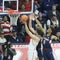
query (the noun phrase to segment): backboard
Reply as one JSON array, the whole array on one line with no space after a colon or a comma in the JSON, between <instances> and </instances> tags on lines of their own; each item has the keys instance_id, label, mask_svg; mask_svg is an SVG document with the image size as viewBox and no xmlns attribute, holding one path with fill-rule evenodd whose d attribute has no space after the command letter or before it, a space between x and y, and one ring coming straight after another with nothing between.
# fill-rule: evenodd
<instances>
[{"instance_id":1,"label":"backboard","mask_svg":"<svg viewBox=\"0 0 60 60\"><path fill-rule=\"evenodd\" d=\"M18 12L18 0L3 0L3 12L6 12L10 9L17 10Z\"/></svg>"},{"instance_id":2,"label":"backboard","mask_svg":"<svg viewBox=\"0 0 60 60\"><path fill-rule=\"evenodd\" d=\"M20 11L20 14L29 14L33 12L33 6L34 0L29 0L29 2L25 2L28 0L2 0L0 4L0 14L9 14L6 12L10 9L17 10L15 11ZM24 9L24 10L23 11L23 9Z\"/></svg>"},{"instance_id":3,"label":"backboard","mask_svg":"<svg viewBox=\"0 0 60 60\"><path fill-rule=\"evenodd\" d=\"M33 11L33 6L34 0L28 0L28 3L27 0L3 0L1 1L2 5L1 6L2 8L0 12L0 15L5 15L5 14L9 15L9 16L11 20L11 25L13 25L14 24L15 26L17 22L16 22L18 18L19 14L31 14ZM12 16L11 14L11 16L8 14L8 10L11 9L15 11L18 11L20 13L16 16L14 15ZM24 8L24 9L23 10L23 8ZM13 23L13 21L14 21L14 22Z\"/></svg>"}]
</instances>

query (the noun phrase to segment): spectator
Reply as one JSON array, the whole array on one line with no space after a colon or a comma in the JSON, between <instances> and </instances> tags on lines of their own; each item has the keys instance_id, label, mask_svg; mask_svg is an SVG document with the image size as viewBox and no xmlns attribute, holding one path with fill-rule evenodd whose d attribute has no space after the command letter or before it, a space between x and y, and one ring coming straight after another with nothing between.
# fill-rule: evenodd
<instances>
[{"instance_id":1,"label":"spectator","mask_svg":"<svg viewBox=\"0 0 60 60\"><path fill-rule=\"evenodd\" d=\"M8 41L7 50L7 60L13 60L13 56L17 54L16 53L15 49L11 48L12 46L13 45L9 42Z\"/></svg>"},{"instance_id":2,"label":"spectator","mask_svg":"<svg viewBox=\"0 0 60 60\"><path fill-rule=\"evenodd\" d=\"M59 20L60 20L60 14L58 10L56 10L56 5L52 5L52 10L49 10L48 13L48 18L51 18L53 13L55 15L56 15Z\"/></svg>"},{"instance_id":3,"label":"spectator","mask_svg":"<svg viewBox=\"0 0 60 60\"><path fill-rule=\"evenodd\" d=\"M47 28L50 28L51 27L53 32L52 33L54 36L56 33L56 31L59 26L59 21L56 16L57 15L52 15L52 16L51 20L47 20Z\"/></svg>"},{"instance_id":4,"label":"spectator","mask_svg":"<svg viewBox=\"0 0 60 60\"><path fill-rule=\"evenodd\" d=\"M3 23L1 24L3 28L3 30L6 35L10 33L10 29L11 25L10 24L10 20L9 16L6 15L2 17L4 18L2 19ZM5 30L6 29L8 30Z\"/></svg>"},{"instance_id":5,"label":"spectator","mask_svg":"<svg viewBox=\"0 0 60 60\"><path fill-rule=\"evenodd\" d=\"M55 3L55 0L43 0L43 8L46 12L47 11L51 10L52 5Z\"/></svg>"},{"instance_id":6,"label":"spectator","mask_svg":"<svg viewBox=\"0 0 60 60\"><path fill-rule=\"evenodd\" d=\"M6 42L3 46L3 60L12 60L14 55L16 54L15 50L11 48L12 46L13 45L9 42Z\"/></svg>"},{"instance_id":7,"label":"spectator","mask_svg":"<svg viewBox=\"0 0 60 60\"><path fill-rule=\"evenodd\" d=\"M11 33L11 28L12 30L9 20L10 22L10 18L6 15L4 16L3 17L3 23L1 25L3 29L4 34L6 39L8 40L9 36Z\"/></svg>"},{"instance_id":8,"label":"spectator","mask_svg":"<svg viewBox=\"0 0 60 60\"><path fill-rule=\"evenodd\" d=\"M18 4L19 3L18 5L19 11L25 11L25 3L24 5L25 1L23 0L19 0Z\"/></svg>"},{"instance_id":9,"label":"spectator","mask_svg":"<svg viewBox=\"0 0 60 60\"><path fill-rule=\"evenodd\" d=\"M17 31L13 29L12 32L12 34L9 39L10 42L15 44L20 43L24 42L23 41L22 36L18 34L17 35Z\"/></svg>"},{"instance_id":10,"label":"spectator","mask_svg":"<svg viewBox=\"0 0 60 60\"><path fill-rule=\"evenodd\" d=\"M21 11L24 12L25 10L25 5L23 3L21 6Z\"/></svg>"},{"instance_id":11,"label":"spectator","mask_svg":"<svg viewBox=\"0 0 60 60\"><path fill-rule=\"evenodd\" d=\"M38 10L39 12L40 4L39 6L38 1L34 1L34 4L33 11Z\"/></svg>"},{"instance_id":12,"label":"spectator","mask_svg":"<svg viewBox=\"0 0 60 60\"><path fill-rule=\"evenodd\" d=\"M25 4L24 2L25 6L25 11L31 11L31 1L29 0L25 0Z\"/></svg>"}]
</instances>

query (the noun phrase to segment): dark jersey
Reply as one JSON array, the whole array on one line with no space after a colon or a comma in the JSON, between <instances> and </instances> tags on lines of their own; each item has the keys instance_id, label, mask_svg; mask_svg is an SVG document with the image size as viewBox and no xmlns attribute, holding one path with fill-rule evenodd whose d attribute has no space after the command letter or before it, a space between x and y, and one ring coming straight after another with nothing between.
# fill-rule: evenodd
<instances>
[{"instance_id":1,"label":"dark jersey","mask_svg":"<svg viewBox=\"0 0 60 60\"><path fill-rule=\"evenodd\" d=\"M41 42L40 40L36 48L37 51L41 49Z\"/></svg>"},{"instance_id":2,"label":"dark jersey","mask_svg":"<svg viewBox=\"0 0 60 60\"><path fill-rule=\"evenodd\" d=\"M51 41L51 36L45 36L43 40L43 49L46 48L51 48L50 39Z\"/></svg>"}]
</instances>

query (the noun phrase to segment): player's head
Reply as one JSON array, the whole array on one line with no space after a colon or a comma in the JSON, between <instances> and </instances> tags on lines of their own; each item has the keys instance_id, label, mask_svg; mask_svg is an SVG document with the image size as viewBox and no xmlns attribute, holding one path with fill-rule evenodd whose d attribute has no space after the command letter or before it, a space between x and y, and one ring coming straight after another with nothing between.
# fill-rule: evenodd
<instances>
[{"instance_id":1,"label":"player's head","mask_svg":"<svg viewBox=\"0 0 60 60\"><path fill-rule=\"evenodd\" d=\"M52 29L50 28L48 29L47 30L47 34L51 34L52 33Z\"/></svg>"},{"instance_id":2,"label":"player's head","mask_svg":"<svg viewBox=\"0 0 60 60\"><path fill-rule=\"evenodd\" d=\"M42 36L44 35L44 32L41 30L40 29L39 25L37 25L36 28L37 33Z\"/></svg>"}]
</instances>

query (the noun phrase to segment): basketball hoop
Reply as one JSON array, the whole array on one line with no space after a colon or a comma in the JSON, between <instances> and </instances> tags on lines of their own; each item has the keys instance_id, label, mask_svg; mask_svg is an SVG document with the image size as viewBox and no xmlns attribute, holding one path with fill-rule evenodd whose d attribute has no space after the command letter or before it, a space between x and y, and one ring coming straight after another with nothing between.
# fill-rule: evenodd
<instances>
[{"instance_id":1,"label":"basketball hoop","mask_svg":"<svg viewBox=\"0 0 60 60\"><path fill-rule=\"evenodd\" d=\"M10 18L10 24L14 26L17 26L17 20L20 15L20 12L13 10L8 10L8 14Z\"/></svg>"}]
</instances>

